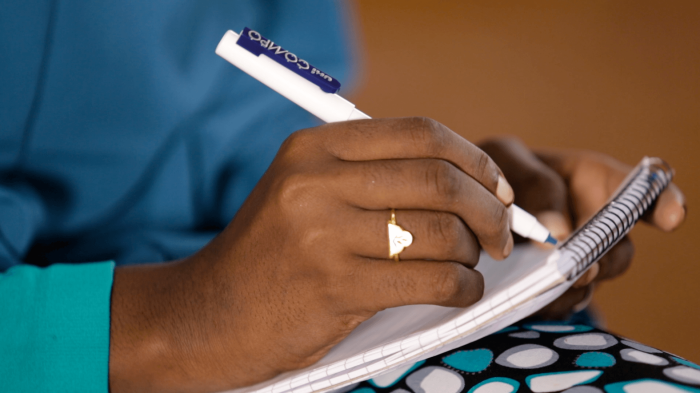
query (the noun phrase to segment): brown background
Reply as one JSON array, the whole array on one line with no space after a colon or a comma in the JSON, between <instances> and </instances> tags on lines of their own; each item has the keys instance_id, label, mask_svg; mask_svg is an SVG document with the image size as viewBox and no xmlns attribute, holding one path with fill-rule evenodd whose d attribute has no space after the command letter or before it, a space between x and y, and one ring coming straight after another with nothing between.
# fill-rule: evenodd
<instances>
[{"instance_id":1,"label":"brown background","mask_svg":"<svg viewBox=\"0 0 700 393\"><path fill-rule=\"evenodd\" d=\"M676 182L688 196L689 216L685 224L673 234L664 234L639 225L631 234L638 250L632 267L623 277L599 287L594 300L612 331L700 362L700 219L696 212L700 210L700 136L700 1L539 1L453 1L359 0L354 8L360 24L360 52L363 63L360 86L350 97L361 109L375 118L420 115L433 117L474 142L494 134L515 134L530 145L596 149L634 165L645 155L661 156L677 169Z\"/></svg>"}]
</instances>

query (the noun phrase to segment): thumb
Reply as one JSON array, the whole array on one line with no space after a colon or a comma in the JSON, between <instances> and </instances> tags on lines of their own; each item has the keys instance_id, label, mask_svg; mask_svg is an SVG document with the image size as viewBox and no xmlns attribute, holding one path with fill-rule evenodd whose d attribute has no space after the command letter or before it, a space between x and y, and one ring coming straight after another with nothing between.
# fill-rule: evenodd
<instances>
[{"instance_id":1,"label":"thumb","mask_svg":"<svg viewBox=\"0 0 700 393\"><path fill-rule=\"evenodd\" d=\"M572 225L570 219L564 215L561 211L551 210L546 210L535 214L536 219L549 230L552 236L559 241L566 239L572 232Z\"/></svg>"}]
</instances>

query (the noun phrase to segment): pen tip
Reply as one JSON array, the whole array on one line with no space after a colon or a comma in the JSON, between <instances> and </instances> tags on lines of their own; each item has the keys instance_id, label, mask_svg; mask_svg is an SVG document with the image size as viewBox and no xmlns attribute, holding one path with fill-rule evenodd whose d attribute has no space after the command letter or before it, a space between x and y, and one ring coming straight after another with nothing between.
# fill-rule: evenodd
<instances>
[{"instance_id":1,"label":"pen tip","mask_svg":"<svg viewBox=\"0 0 700 393\"><path fill-rule=\"evenodd\" d=\"M545 243L548 243L553 245L557 245L558 241L554 238L550 234L546 240L545 239Z\"/></svg>"}]
</instances>

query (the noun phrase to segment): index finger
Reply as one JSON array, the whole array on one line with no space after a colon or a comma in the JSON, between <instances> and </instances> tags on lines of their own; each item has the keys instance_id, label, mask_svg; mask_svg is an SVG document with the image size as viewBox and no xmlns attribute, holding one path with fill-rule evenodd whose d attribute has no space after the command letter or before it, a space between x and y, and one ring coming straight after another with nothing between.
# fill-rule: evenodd
<instances>
[{"instance_id":1,"label":"index finger","mask_svg":"<svg viewBox=\"0 0 700 393\"><path fill-rule=\"evenodd\" d=\"M434 158L448 161L477 181L506 205L510 205L514 198L513 190L494 161L482 150L442 124L429 118L414 117L409 118L359 120L348 122L327 124L316 129L327 136L323 138L326 149L337 158L347 161L363 161L393 159Z\"/></svg>"},{"instance_id":2,"label":"index finger","mask_svg":"<svg viewBox=\"0 0 700 393\"><path fill-rule=\"evenodd\" d=\"M538 157L561 175L570 186L570 190L576 212L576 217L584 222L604 205L632 169L629 165L624 164L606 155L589 151L546 149L537 152ZM658 198L652 210L643 217L645 221L666 232L676 229L684 220L686 215L685 196L677 185L671 183Z\"/></svg>"}]
</instances>

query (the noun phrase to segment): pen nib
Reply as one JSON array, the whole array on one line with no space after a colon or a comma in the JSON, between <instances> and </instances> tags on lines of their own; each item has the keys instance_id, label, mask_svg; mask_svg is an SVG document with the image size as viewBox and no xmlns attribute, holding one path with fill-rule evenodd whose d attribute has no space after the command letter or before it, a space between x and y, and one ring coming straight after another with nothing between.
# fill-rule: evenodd
<instances>
[{"instance_id":1,"label":"pen nib","mask_svg":"<svg viewBox=\"0 0 700 393\"><path fill-rule=\"evenodd\" d=\"M546 240L545 239L545 243L548 243L553 245L557 245L558 241L554 238L550 234Z\"/></svg>"}]
</instances>

